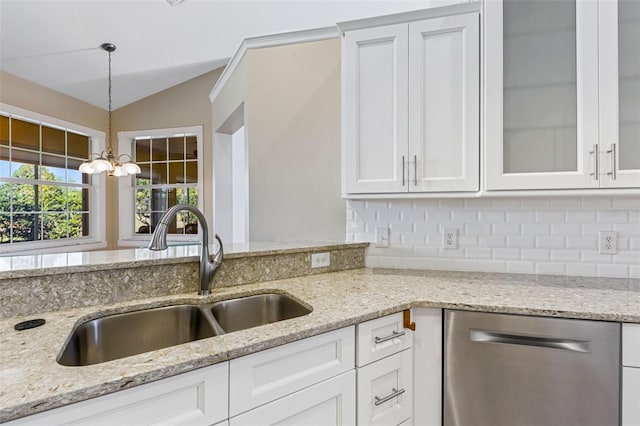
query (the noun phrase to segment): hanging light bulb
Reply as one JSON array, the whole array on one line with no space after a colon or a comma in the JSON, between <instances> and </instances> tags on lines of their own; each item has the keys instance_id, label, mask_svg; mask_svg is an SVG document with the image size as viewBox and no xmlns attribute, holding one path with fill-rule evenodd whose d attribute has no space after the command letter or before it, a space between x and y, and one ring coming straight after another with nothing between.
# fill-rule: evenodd
<instances>
[{"instance_id":1,"label":"hanging light bulb","mask_svg":"<svg viewBox=\"0 0 640 426\"><path fill-rule=\"evenodd\" d=\"M125 176L133 174L141 173L140 167L130 159L125 164L121 164L120 159L124 154L116 158L113 152L112 141L112 84L111 61L111 53L116 50L116 46L111 43L103 43L100 47L108 53L108 113L107 144L107 151L99 154L91 154L89 160L81 164L78 170L83 173L90 174L100 173L106 171L111 176ZM92 156L96 157L91 161Z\"/></svg>"}]
</instances>

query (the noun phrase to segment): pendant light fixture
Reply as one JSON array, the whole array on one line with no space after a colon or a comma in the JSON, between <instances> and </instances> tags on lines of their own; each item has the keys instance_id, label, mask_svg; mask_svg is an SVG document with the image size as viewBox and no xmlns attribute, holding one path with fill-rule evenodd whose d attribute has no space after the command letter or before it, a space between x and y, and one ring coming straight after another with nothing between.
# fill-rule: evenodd
<instances>
[{"instance_id":1,"label":"pendant light fixture","mask_svg":"<svg viewBox=\"0 0 640 426\"><path fill-rule=\"evenodd\" d=\"M113 154L112 139L112 88L111 65L111 53L116 50L116 46L111 43L103 43L100 47L108 53L108 118L107 141L107 150L99 154L91 154L88 161L82 163L79 168L80 173L93 174L107 172L109 176L115 176L119 177L141 173L140 167L134 162L128 154L122 154L117 157ZM120 162L123 157L128 158L128 161ZM92 160L90 159L94 156L97 156Z\"/></svg>"}]
</instances>

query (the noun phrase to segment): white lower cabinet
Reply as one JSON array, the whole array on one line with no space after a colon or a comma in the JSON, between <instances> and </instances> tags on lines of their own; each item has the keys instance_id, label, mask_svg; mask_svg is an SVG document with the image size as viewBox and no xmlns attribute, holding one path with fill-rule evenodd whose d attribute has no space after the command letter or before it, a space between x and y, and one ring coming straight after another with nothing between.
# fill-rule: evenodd
<instances>
[{"instance_id":1,"label":"white lower cabinet","mask_svg":"<svg viewBox=\"0 0 640 426\"><path fill-rule=\"evenodd\" d=\"M266 404L230 419L230 426L284 425L320 425L324 426L339 425L355 425L356 416L355 403L356 396L355 381L355 374L353 370L347 372Z\"/></svg>"},{"instance_id":2,"label":"white lower cabinet","mask_svg":"<svg viewBox=\"0 0 640 426\"><path fill-rule=\"evenodd\" d=\"M258 406L272 401L353 369L355 358L355 332L352 326L319 335L232 360L230 364L230 381L229 392L231 417L235 416Z\"/></svg>"},{"instance_id":3,"label":"white lower cabinet","mask_svg":"<svg viewBox=\"0 0 640 426\"><path fill-rule=\"evenodd\" d=\"M413 359L411 349L408 349L358 369L357 381L358 385L358 425L397 425L407 420L412 416L413 406Z\"/></svg>"},{"instance_id":4,"label":"white lower cabinet","mask_svg":"<svg viewBox=\"0 0 640 426\"><path fill-rule=\"evenodd\" d=\"M622 367L622 426L640 426L640 368Z\"/></svg>"},{"instance_id":5,"label":"white lower cabinet","mask_svg":"<svg viewBox=\"0 0 640 426\"><path fill-rule=\"evenodd\" d=\"M174 425L207 426L219 423L224 426L228 417L228 362L218 364L122 391L19 419L7 424L12 426L25 425L33 426L38 425L64 425L68 424L93 426L134 425Z\"/></svg>"},{"instance_id":6,"label":"white lower cabinet","mask_svg":"<svg viewBox=\"0 0 640 426\"><path fill-rule=\"evenodd\" d=\"M622 324L622 416L622 426L640 426L640 324Z\"/></svg>"}]
</instances>

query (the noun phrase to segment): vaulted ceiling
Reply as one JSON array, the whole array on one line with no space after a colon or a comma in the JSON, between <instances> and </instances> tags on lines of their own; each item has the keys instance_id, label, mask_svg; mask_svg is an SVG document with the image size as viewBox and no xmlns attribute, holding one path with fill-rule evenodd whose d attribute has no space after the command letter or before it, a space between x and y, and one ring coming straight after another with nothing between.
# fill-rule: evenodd
<instances>
[{"instance_id":1,"label":"vaulted ceiling","mask_svg":"<svg viewBox=\"0 0 640 426\"><path fill-rule=\"evenodd\" d=\"M176 6L171 6L164 0L84 0L66 1L44 0L0 0L0 69L47 87L106 109L107 53L98 47L104 42L114 43L118 48L113 54L113 108L118 108L224 65L245 37L334 25L336 22L424 8L437 3L451 3L451 0L392 1L382 0L317 1L313 0L284 1L264 0L187 0Z\"/></svg>"}]
</instances>

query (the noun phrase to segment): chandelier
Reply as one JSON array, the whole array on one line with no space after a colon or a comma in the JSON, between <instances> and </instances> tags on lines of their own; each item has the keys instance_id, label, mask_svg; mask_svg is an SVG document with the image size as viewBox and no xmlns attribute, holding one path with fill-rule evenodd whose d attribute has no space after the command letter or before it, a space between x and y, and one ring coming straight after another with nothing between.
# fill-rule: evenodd
<instances>
[{"instance_id":1,"label":"chandelier","mask_svg":"<svg viewBox=\"0 0 640 426\"><path fill-rule=\"evenodd\" d=\"M88 160L80 165L78 170L83 173L90 174L95 174L107 171L109 176L126 176L141 173L140 167L134 162L128 154L122 154L116 157L113 152L112 141L112 88L111 65L111 53L116 50L116 46L111 43L103 43L100 47L108 53L108 119L107 142L107 150L99 154L91 154ZM123 157L129 160L122 162ZM90 159L95 156L93 160Z\"/></svg>"}]
</instances>

